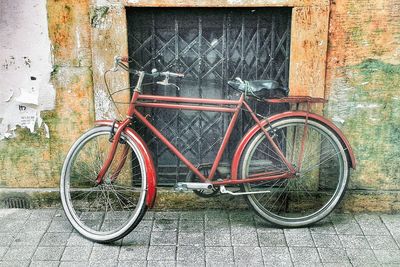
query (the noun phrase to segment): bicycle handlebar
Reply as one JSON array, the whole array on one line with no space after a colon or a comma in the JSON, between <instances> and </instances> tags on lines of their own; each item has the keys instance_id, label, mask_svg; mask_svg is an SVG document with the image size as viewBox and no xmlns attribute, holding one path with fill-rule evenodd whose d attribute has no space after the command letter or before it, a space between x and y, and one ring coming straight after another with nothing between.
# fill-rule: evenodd
<instances>
[{"instance_id":1,"label":"bicycle handlebar","mask_svg":"<svg viewBox=\"0 0 400 267\"><path fill-rule=\"evenodd\" d=\"M129 57L125 56L115 56L114 59L114 66L112 70L115 71L117 70L119 66L123 69L127 71L135 74L138 75L142 72L147 76L149 76L155 78L161 76L168 78L169 77L176 77L183 78L185 74L181 73L176 73L167 71L165 72L159 72L156 70L151 73L147 73L142 71L134 70L130 70L128 66L123 63L129 63Z\"/></svg>"}]
</instances>

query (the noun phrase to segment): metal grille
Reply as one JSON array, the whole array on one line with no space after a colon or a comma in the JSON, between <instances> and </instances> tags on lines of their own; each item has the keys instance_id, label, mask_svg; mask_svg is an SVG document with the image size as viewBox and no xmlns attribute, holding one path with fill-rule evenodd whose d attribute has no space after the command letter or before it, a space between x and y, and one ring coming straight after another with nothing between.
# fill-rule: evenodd
<instances>
[{"instance_id":1,"label":"metal grille","mask_svg":"<svg viewBox=\"0 0 400 267\"><path fill-rule=\"evenodd\" d=\"M30 203L28 199L24 197L8 197L3 200L3 205L1 205L5 208L12 208L25 209L29 209L30 207Z\"/></svg>"},{"instance_id":2,"label":"metal grille","mask_svg":"<svg viewBox=\"0 0 400 267\"><path fill-rule=\"evenodd\" d=\"M191 8L127 8L129 54L133 61L130 67L149 71L153 68L185 73L185 79L175 81L180 88L158 86L151 80L144 81L151 85L144 88L145 93L161 95L188 96L192 97L237 99L238 95L227 86L227 81L240 77L245 80L272 79L279 81L283 86L288 86L291 8L221 9ZM191 161L198 164L212 162L220 145L231 115L207 112L152 109L144 111L150 114L154 124ZM175 182L185 176L187 171L177 158L171 154L161 142L144 132L156 162L161 183ZM226 161L230 159L239 138L248 128L249 116L243 113L224 156ZM272 108L252 102L258 113L270 113ZM131 84L135 83L134 77L131 77Z\"/></svg>"}]
</instances>

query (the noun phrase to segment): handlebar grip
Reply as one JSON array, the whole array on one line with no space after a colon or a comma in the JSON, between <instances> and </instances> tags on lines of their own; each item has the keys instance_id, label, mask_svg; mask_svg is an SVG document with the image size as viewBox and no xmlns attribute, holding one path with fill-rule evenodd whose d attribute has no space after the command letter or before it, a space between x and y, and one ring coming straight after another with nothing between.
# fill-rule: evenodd
<instances>
[{"instance_id":1,"label":"handlebar grip","mask_svg":"<svg viewBox=\"0 0 400 267\"><path fill-rule=\"evenodd\" d=\"M161 75L173 77L178 77L183 78L184 76L185 75L181 73L165 72L161 72Z\"/></svg>"}]
</instances>

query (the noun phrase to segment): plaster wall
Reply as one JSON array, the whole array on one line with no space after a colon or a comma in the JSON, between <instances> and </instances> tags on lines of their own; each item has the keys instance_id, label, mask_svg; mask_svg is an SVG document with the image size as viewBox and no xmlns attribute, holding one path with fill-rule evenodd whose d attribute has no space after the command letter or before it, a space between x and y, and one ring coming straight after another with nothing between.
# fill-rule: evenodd
<instances>
[{"instance_id":1,"label":"plaster wall","mask_svg":"<svg viewBox=\"0 0 400 267\"><path fill-rule=\"evenodd\" d=\"M353 0L331 1L284 0L274 1L233 1L217 0L180 1L172 0L165 1L147 0L128 1L84 0L48 0L46 7L40 6L44 17L48 16L47 24L37 17L30 17L31 24L48 25L48 34L52 48L53 64L49 67L50 48L38 47L44 53L40 58L48 63L32 68L27 67L21 57L16 61L21 69L1 69L1 76L18 70L25 77L31 78L31 71L35 71L43 85L36 85L40 92L49 92L38 97L38 104L30 104L35 111L39 111L49 129L37 128L37 134L32 134L29 130L17 129L16 138L0 140L0 187L5 188L57 188L61 165L70 145L79 134L90 127L94 118L111 118L117 115L106 97L102 74L112 65L114 55L127 55L125 6L208 6L212 7L235 6L293 6L290 78L291 93L299 95L325 96L329 101L322 111L341 128L354 148L358 164L357 169L352 172L348 193L343 206L349 210L382 210L387 211L400 210L400 181L398 176L400 163L400 102L400 3L396 0L357 1ZM17 99L21 94L20 90L7 102L11 93L2 79L0 115L5 113L3 102L19 106ZM112 86L121 88L129 85L128 76L121 73L111 79ZM0 17L1 33L18 39L11 30L4 30L4 25L11 23L8 14ZM21 56L26 43L18 50L15 45L7 42L3 46ZM15 21L25 25L25 13L14 11ZM9 9L18 9L18 5L9 0L0 4ZM8 59L9 53L5 54L1 51L1 60ZM40 60L31 58L32 64L39 64ZM8 119L7 126L10 122L17 124L15 119ZM38 80L26 80L28 85ZM50 94L52 87L57 96ZM17 86L22 87L22 79ZM47 83L51 77L51 86ZM48 132L51 138L45 138Z\"/></svg>"},{"instance_id":2,"label":"plaster wall","mask_svg":"<svg viewBox=\"0 0 400 267\"><path fill-rule=\"evenodd\" d=\"M47 12L45 2L41 1L30 1L26 0L20 1L5 0L0 2L0 38L1 42L0 57L0 79L1 83L0 98L0 139L9 138L15 136L15 130L17 126L24 128L28 128L31 132L35 132L35 128L40 127L44 127L46 136L49 137L49 132L47 124L42 122L41 111L54 109L55 100L55 91L53 86L50 82L50 75L53 67L51 60L51 45L48 32Z\"/></svg>"}]
</instances>

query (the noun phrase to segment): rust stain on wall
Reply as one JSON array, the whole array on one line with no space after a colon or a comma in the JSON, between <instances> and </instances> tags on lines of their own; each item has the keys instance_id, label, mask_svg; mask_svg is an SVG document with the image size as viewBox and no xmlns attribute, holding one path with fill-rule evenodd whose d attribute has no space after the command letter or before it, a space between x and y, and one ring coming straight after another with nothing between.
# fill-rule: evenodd
<instances>
[{"instance_id":1,"label":"rust stain on wall","mask_svg":"<svg viewBox=\"0 0 400 267\"><path fill-rule=\"evenodd\" d=\"M400 3L396 1L385 1L381 0L367 1L346 0L333 2L331 6L327 71L327 89L325 94L329 101L325 113L339 125L348 137L353 146L359 165L356 172L352 173L350 188L355 190L359 189L372 191L377 190L383 194L387 191L396 192L400 189L399 169L400 147L399 121L400 91ZM355 198L346 203L347 207L351 206L361 210L360 202L364 202L371 206L371 210L399 210L399 205L393 206L390 199L379 199L370 195Z\"/></svg>"},{"instance_id":2,"label":"rust stain on wall","mask_svg":"<svg viewBox=\"0 0 400 267\"><path fill-rule=\"evenodd\" d=\"M297 7L293 9L292 30L291 43L290 85L291 95L308 95L316 97L323 97L325 85L325 70L327 43L327 37L328 21L329 7L313 7Z\"/></svg>"},{"instance_id":3,"label":"rust stain on wall","mask_svg":"<svg viewBox=\"0 0 400 267\"><path fill-rule=\"evenodd\" d=\"M80 1L76 0L48 0L47 4L48 12L49 30L50 38L53 43L53 53L55 65L62 66L91 66L90 49L89 2L89 0Z\"/></svg>"}]
</instances>

